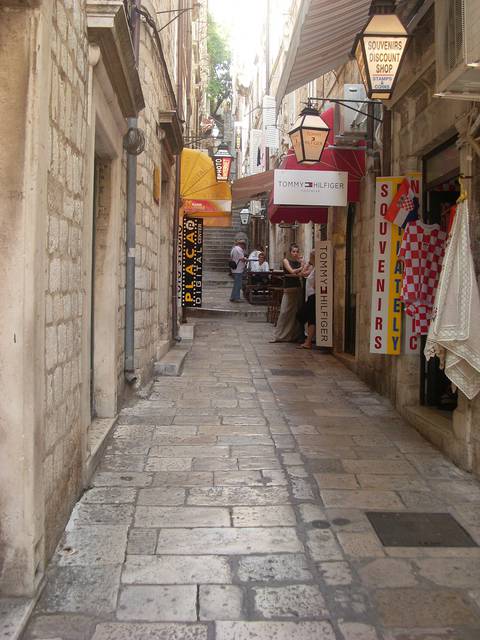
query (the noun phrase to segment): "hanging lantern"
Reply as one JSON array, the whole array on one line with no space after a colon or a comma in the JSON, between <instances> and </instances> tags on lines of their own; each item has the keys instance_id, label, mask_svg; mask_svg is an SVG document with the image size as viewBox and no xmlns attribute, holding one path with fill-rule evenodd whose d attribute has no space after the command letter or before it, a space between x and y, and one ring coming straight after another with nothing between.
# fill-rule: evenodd
<instances>
[{"instance_id":1,"label":"hanging lantern","mask_svg":"<svg viewBox=\"0 0 480 640\"><path fill-rule=\"evenodd\" d=\"M311 106L308 106L302 110L300 115L289 132L290 139L294 150L298 164L313 164L319 162L331 128L320 118L319 111Z\"/></svg>"},{"instance_id":2,"label":"hanging lantern","mask_svg":"<svg viewBox=\"0 0 480 640\"><path fill-rule=\"evenodd\" d=\"M217 152L213 156L213 161L215 169L216 177L217 181L222 182L228 181L230 174L233 157L229 152L227 145L223 142L218 148Z\"/></svg>"},{"instance_id":3,"label":"hanging lantern","mask_svg":"<svg viewBox=\"0 0 480 640\"><path fill-rule=\"evenodd\" d=\"M394 5L390 5L390 13L373 13L364 29L357 37L354 47L354 53L365 88L369 99L389 100L394 90L409 38L407 31L398 16L391 12Z\"/></svg>"},{"instance_id":4,"label":"hanging lantern","mask_svg":"<svg viewBox=\"0 0 480 640\"><path fill-rule=\"evenodd\" d=\"M245 208L240 211L240 220L242 225L248 225L248 224L250 220L250 210L251 209Z\"/></svg>"}]
</instances>

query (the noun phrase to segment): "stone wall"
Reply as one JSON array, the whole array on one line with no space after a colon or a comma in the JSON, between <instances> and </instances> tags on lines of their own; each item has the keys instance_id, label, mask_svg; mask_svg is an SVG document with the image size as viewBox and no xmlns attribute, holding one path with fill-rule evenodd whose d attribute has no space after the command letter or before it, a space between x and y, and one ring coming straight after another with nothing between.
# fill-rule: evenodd
<instances>
[{"instance_id":1,"label":"stone wall","mask_svg":"<svg viewBox=\"0 0 480 640\"><path fill-rule=\"evenodd\" d=\"M473 178L469 183L472 194L472 205L470 211L470 222L471 244L477 278L480 287L480 157L473 152L472 172ZM480 477L480 393L471 403L471 415L470 419L472 447L472 466L474 473Z\"/></svg>"},{"instance_id":2,"label":"stone wall","mask_svg":"<svg viewBox=\"0 0 480 640\"><path fill-rule=\"evenodd\" d=\"M51 36L51 74L49 119L50 129L50 147L48 151L48 229L46 243L48 277L45 301L46 414L44 475L45 483L45 530L47 555L50 555L81 487L82 469L80 402L82 295L82 231L84 214L86 129L87 47L84 2L76 3L55 0Z\"/></svg>"},{"instance_id":3,"label":"stone wall","mask_svg":"<svg viewBox=\"0 0 480 640\"><path fill-rule=\"evenodd\" d=\"M0 265L2 299L9 301L0 310L1 401L0 415L0 594L33 595L92 467L91 454L98 416L110 425L126 398L127 386L124 375L126 230L126 156L121 142L127 127L123 80L136 81L135 71L116 68L98 43L88 43L94 32L91 22L87 33L86 0L45 0L23 6L18 3L0 2L0 103L5 106L0 125L5 150L0 153L0 216ZM136 226L135 361L138 387L152 378L154 362L169 348L172 340L172 261L174 242L175 160L159 125L159 112L176 109L167 73L176 67L175 23L164 32L167 54L167 68L160 58L150 26L142 21L139 74L146 105L138 120L146 136L145 151L138 157ZM175 7L173 2L146 2L151 13ZM160 171L161 192L158 203L153 198L154 168ZM109 32L110 44L118 32Z\"/></svg>"},{"instance_id":4,"label":"stone wall","mask_svg":"<svg viewBox=\"0 0 480 640\"><path fill-rule=\"evenodd\" d=\"M367 163L367 173L363 182L361 202L357 205L356 228L354 244L357 260L357 313L356 352L355 358L345 357L343 353L345 310L345 218L339 210L329 224L329 234L335 247L335 352L374 389L391 399L397 408L421 430L424 435L441 448L461 466L480 474L480 397L469 403L464 397L459 397L459 404L450 421L436 414L435 409L427 409L420 414L410 411L420 405L419 377L421 357L405 355L395 357L370 354L371 282L374 227L375 176L379 175L371 158ZM413 170L422 171L422 158L436 147L459 133L462 121L472 107L468 102L438 99L433 96L435 89L435 56L433 36L433 11L429 11L420 25L422 36L414 38L408 52L392 105L392 175L400 175ZM478 211L480 184L478 176L479 163L478 158L472 164L470 158L476 154L465 144L459 154L460 171L474 175L474 179L468 186L473 204L471 215L471 231L472 249L478 274L480 266L480 221ZM341 85L350 72L348 64L339 75L337 87Z\"/></svg>"},{"instance_id":5,"label":"stone wall","mask_svg":"<svg viewBox=\"0 0 480 640\"><path fill-rule=\"evenodd\" d=\"M169 97L161 63L151 29L143 24L141 32L139 70L146 106L139 117L139 127L144 130L146 138L145 150L138 158L137 171L136 278L135 313L135 365L140 384L151 377L155 361L170 342L172 335L172 268L174 193L175 167L162 142L162 132L157 124L159 111L174 109ZM159 202L155 201L153 195L154 168L160 171L162 187Z\"/></svg>"},{"instance_id":6,"label":"stone wall","mask_svg":"<svg viewBox=\"0 0 480 640\"><path fill-rule=\"evenodd\" d=\"M0 11L0 101L2 108L0 131L3 151L0 155L0 284L3 303L0 308L0 386L2 390L0 399L0 594L19 595L32 593L43 567L43 504L42 487L43 439L43 411L38 412L38 402L43 403L44 387L44 247L38 248L37 237L44 237L45 217L36 215L38 205L45 207L45 192L34 188L37 181L44 185L46 178L45 158L40 159L36 147L40 144L48 146L47 121L48 97L45 85L39 82L39 74L49 74L49 55L41 48L35 58L30 47L42 43L51 16L2 3Z\"/></svg>"}]
</instances>

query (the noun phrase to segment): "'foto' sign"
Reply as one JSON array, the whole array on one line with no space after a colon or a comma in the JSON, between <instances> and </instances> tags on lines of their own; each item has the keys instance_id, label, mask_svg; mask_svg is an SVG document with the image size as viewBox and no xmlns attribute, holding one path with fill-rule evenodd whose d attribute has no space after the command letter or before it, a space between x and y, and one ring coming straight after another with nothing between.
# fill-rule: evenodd
<instances>
[{"instance_id":1,"label":"'foto' sign","mask_svg":"<svg viewBox=\"0 0 480 640\"><path fill-rule=\"evenodd\" d=\"M385 220L384 217L398 187L405 178L401 177L376 178L375 228L373 258L372 287L371 327L370 338L370 352L382 354L399 355L401 351L402 304L401 296L402 280L402 265L397 256L401 243L403 229ZM421 201L421 173L413 173L406 176L410 182L414 193Z\"/></svg>"},{"instance_id":2,"label":"'foto' sign","mask_svg":"<svg viewBox=\"0 0 480 640\"><path fill-rule=\"evenodd\" d=\"M316 342L317 346L326 347L333 347L333 264L331 244L330 241L317 240L315 246L315 291L316 313Z\"/></svg>"}]
</instances>

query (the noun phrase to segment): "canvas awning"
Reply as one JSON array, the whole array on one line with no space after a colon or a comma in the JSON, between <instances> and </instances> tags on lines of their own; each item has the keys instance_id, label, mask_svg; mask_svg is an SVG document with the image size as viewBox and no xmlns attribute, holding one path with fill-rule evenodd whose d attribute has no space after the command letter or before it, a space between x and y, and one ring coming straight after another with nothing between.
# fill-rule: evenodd
<instances>
[{"instance_id":1,"label":"canvas awning","mask_svg":"<svg viewBox=\"0 0 480 640\"><path fill-rule=\"evenodd\" d=\"M273 171L270 170L248 176L234 181L232 185L232 197L234 206L239 206L244 205L250 200L254 199L263 194L268 194L272 191L273 185Z\"/></svg>"},{"instance_id":2,"label":"canvas awning","mask_svg":"<svg viewBox=\"0 0 480 640\"><path fill-rule=\"evenodd\" d=\"M180 192L182 212L188 214L203 218L205 226L231 226L231 212L232 198L230 185L226 182L217 182L213 162L208 155L198 150L183 148L181 155L181 169Z\"/></svg>"},{"instance_id":3,"label":"canvas awning","mask_svg":"<svg viewBox=\"0 0 480 640\"><path fill-rule=\"evenodd\" d=\"M369 10L372 0L313 0L302 0L297 16L290 44L276 94L277 104L279 104L285 95L330 71L335 69L346 61L353 46L356 34L360 32L367 22Z\"/></svg>"},{"instance_id":4,"label":"canvas awning","mask_svg":"<svg viewBox=\"0 0 480 640\"><path fill-rule=\"evenodd\" d=\"M308 223L312 222L316 224L323 224L328 222L328 208L324 207L314 207L277 205L273 204L273 197L271 195L268 206L268 213L270 222L275 224L282 223L287 223L291 224L298 223Z\"/></svg>"},{"instance_id":5,"label":"canvas awning","mask_svg":"<svg viewBox=\"0 0 480 640\"><path fill-rule=\"evenodd\" d=\"M313 164L298 164L293 149L289 149L278 169L301 171L343 171L348 172L348 185L347 196L348 202L358 202L360 198L360 186L361 180L365 173L365 146L360 146L356 149L333 147L334 137L333 129L334 113L334 108L332 107L322 112L321 116L324 121L331 129L320 162ZM268 213L271 223L290 223L299 222L304 223L313 222L317 224L326 223L328 215L328 208L324 207L277 205L273 204L273 188L268 206Z\"/></svg>"}]
</instances>

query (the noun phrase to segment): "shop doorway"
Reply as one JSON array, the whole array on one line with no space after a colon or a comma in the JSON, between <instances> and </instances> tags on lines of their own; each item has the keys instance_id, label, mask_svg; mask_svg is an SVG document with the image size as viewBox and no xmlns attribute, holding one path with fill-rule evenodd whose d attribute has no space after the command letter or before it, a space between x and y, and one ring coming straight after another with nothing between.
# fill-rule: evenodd
<instances>
[{"instance_id":1,"label":"shop doorway","mask_svg":"<svg viewBox=\"0 0 480 640\"><path fill-rule=\"evenodd\" d=\"M459 154L453 139L440 147L424 158L423 164L424 186L424 206L423 221L428 224L439 224L443 231L448 231L453 208L460 194L459 178ZM457 393L452 390L451 383L440 367L440 362L436 357L427 362L423 354L427 336L422 336L421 347L420 388L420 400L422 405L430 406L442 410L452 412L457 406Z\"/></svg>"},{"instance_id":2,"label":"shop doorway","mask_svg":"<svg viewBox=\"0 0 480 640\"><path fill-rule=\"evenodd\" d=\"M100 159L95 155L94 166L93 203L92 236L91 279L90 306L91 311L90 318L90 365L89 369L90 373L89 383L90 389L90 416L92 420L96 417L95 396L95 284L96 262L96 234L97 220L99 205L99 181Z\"/></svg>"},{"instance_id":3,"label":"shop doorway","mask_svg":"<svg viewBox=\"0 0 480 640\"><path fill-rule=\"evenodd\" d=\"M356 299L357 295L356 286L356 270L355 237L356 232L355 221L355 204L350 203L347 213L346 234L345 265L345 337L344 352L355 356L356 348Z\"/></svg>"},{"instance_id":4,"label":"shop doorway","mask_svg":"<svg viewBox=\"0 0 480 640\"><path fill-rule=\"evenodd\" d=\"M116 159L109 158L97 153L94 162L93 189L93 202L91 228L91 237L89 309L90 340L88 358L89 356L90 420L115 416L117 396L116 378L117 374L116 350L119 303L118 296L117 272L119 239L118 234L119 216L114 214L118 211L116 199L120 165Z\"/></svg>"}]
</instances>

